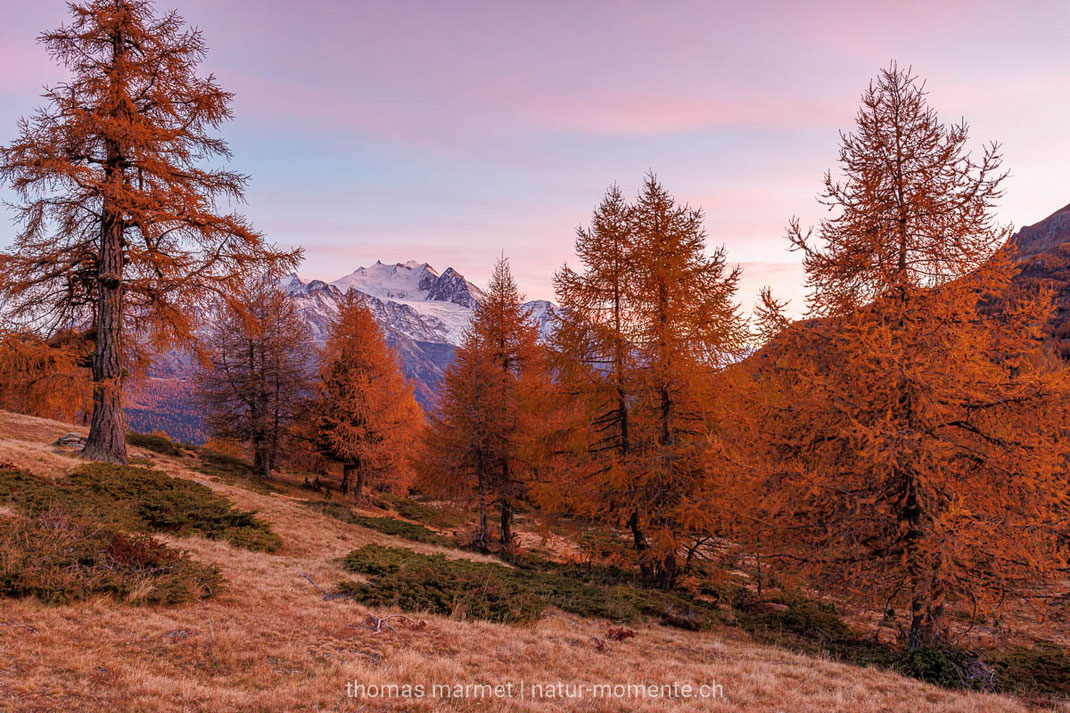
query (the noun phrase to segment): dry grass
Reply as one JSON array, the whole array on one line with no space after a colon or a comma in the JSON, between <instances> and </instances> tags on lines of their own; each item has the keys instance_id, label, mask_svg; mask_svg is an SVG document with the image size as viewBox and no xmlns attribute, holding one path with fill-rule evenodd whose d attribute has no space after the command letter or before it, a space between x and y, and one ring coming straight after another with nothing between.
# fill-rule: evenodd
<instances>
[{"instance_id":1,"label":"dry grass","mask_svg":"<svg viewBox=\"0 0 1070 713\"><path fill-rule=\"evenodd\" d=\"M345 600L323 601L301 574L307 573L327 590L345 576L334 560L364 543L383 543L431 553L441 548L398 540L321 515L285 494L259 494L240 487L208 482L242 508L256 509L284 539L278 554L259 554L205 539L160 538L223 570L228 583L216 599L169 608L132 607L101 599L56 608L31 601L4 601L0 607L0 711L99 711L152 713L416 710L587 711L882 711L1004 713L1027 711L1025 704L1007 697L950 692L879 670L854 668L755 645L736 632L688 633L652 625L636 627L637 636L602 648L591 637L604 637L608 624L556 613L524 628L423 616L425 625L376 634L362 621L369 610ZM367 685L548 682L615 684L689 682L695 686L713 681L723 687L725 698L710 700L520 700L350 699L345 684L354 681ZM0 458L40 473L71 466L72 458L54 453L48 444L71 427L0 412ZM178 460L159 456L154 463L174 475L208 481ZM450 555L488 559L449 550Z\"/></svg>"}]
</instances>

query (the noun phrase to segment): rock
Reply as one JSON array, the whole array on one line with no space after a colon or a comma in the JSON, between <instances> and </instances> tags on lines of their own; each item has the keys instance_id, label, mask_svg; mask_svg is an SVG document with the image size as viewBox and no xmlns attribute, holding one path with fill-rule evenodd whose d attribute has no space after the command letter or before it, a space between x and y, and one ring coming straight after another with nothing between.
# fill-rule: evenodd
<instances>
[{"instance_id":1,"label":"rock","mask_svg":"<svg viewBox=\"0 0 1070 713\"><path fill-rule=\"evenodd\" d=\"M67 433L56 440L52 445L61 447L84 448L86 441L85 437L75 433Z\"/></svg>"}]
</instances>

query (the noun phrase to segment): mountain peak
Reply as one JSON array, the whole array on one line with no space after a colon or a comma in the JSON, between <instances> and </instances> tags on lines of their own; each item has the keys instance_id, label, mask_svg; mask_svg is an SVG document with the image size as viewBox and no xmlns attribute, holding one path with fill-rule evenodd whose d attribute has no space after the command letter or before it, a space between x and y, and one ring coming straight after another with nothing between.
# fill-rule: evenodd
<instances>
[{"instance_id":1,"label":"mountain peak","mask_svg":"<svg viewBox=\"0 0 1070 713\"><path fill-rule=\"evenodd\" d=\"M373 265L359 268L353 272L331 283L331 285L344 292L354 289L380 299L417 303L426 301L451 303L469 309L475 308L482 296L482 292L451 267L441 275L427 263L412 260L387 264L378 259Z\"/></svg>"},{"instance_id":2,"label":"mountain peak","mask_svg":"<svg viewBox=\"0 0 1070 713\"><path fill-rule=\"evenodd\" d=\"M1010 240L1017 246L1020 257L1025 258L1049 252L1064 244L1070 243L1070 205L1067 205L1036 224L1024 227Z\"/></svg>"}]
</instances>

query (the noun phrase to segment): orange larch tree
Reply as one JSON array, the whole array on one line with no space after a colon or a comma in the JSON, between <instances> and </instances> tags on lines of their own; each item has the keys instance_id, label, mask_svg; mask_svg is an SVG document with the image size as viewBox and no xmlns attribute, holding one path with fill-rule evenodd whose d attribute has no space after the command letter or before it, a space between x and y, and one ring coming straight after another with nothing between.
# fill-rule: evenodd
<instances>
[{"instance_id":1,"label":"orange larch tree","mask_svg":"<svg viewBox=\"0 0 1070 713\"><path fill-rule=\"evenodd\" d=\"M22 200L17 209L22 228L11 249L0 257L0 292L7 300L7 318L24 322L43 332L91 326L96 349L92 359L93 409L85 456L117 462L127 461L121 391L139 337L149 337L155 347L192 342L194 305L213 291L227 291L235 277L271 263L292 265L299 255L271 250L240 214L220 212L219 201L241 199L246 178L236 172L204 165L206 158L230 156L225 143L210 132L230 117L230 96L211 78L195 73L207 50L199 31L188 29L176 12L157 17L146 0L89 0L71 5L72 23L40 36L50 55L70 71L70 80L45 92L46 107L20 122L19 137L0 149L0 173Z\"/></svg>"},{"instance_id":2,"label":"orange larch tree","mask_svg":"<svg viewBox=\"0 0 1070 713\"><path fill-rule=\"evenodd\" d=\"M365 484L402 489L411 484L413 456L424 420L410 385L401 371L397 356L387 345L377 323L356 292L350 291L343 299L322 353L317 390L312 409L315 419L316 440L326 457L343 464L342 494L347 493L351 484L356 498L361 498Z\"/></svg>"},{"instance_id":3,"label":"orange larch tree","mask_svg":"<svg viewBox=\"0 0 1070 713\"><path fill-rule=\"evenodd\" d=\"M92 346L83 335L73 332L59 332L47 340L34 332L0 330L0 408L42 417L72 421L86 419L92 405L88 361Z\"/></svg>"},{"instance_id":4,"label":"orange larch tree","mask_svg":"<svg viewBox=\"0 0 1070 713\"><path fill-rule=\"evenodd\" d=\"M265 479L270 477L279 460L281 444L289 426L298 415L311 387L314 369L314 357L310 330L290 296L278 289L274 278L270 275L250 279L237 291L220 300L204 340L205 359L196 372L195 383L198 400L205 407L205 422L213 437L235 440L248 445L252 452L254 475Z\"/></svg>"},{"instance_id":5,"label":"orange larch tree","mask_svg":"<svg viewBox=\"0 0 1070 713\"><path fill-rule=\"evenodd\" d=\"M555 343L558 385L569 395L575 393L587 406L580 425L586 432L586 451L578 460L578 472L568 474L563 485L569 492L566 508L629 528L642 572L668 588L676 582L681 557L688 548L719 530L725 511L714 505L727 464L722 427L729 415L723 409L721 372L743 354L748 330L734 302L740 271L728 267L723 247L707 255L702 211L679 205L651 174L633 205L627 206L616 189L611 189L595 214L591 228L579 231L576 249L585 267L583 274L563 269L557 276L562 321Z\"/></svg>"},{"instance_id":6,"label":"orange larch tree","mask_svg":"<svg viewBox=\"0 0 1070 713\"><path fill-rule=\"evenodd\" d=\"M580 403L577 425L586 453L578 461L578 472L567 473L567 482L543 491L562 506L597 511L603 516L626 505L616 494L615 482L632 451L630 427L636 353L630 341L634 237L631 210L618 186L611 186L593 215L590 227L579 227L574 248L584 271L578 273L565 265L555 276L554 283L560 309L551 351L557 384L564 397L561 406ZM638 510L617 512L610 520L628 523L643 572L648 572L646 537L640 525ZM573 493L578 500L568 505Z\"/></svg>"},{"instance_id":7,"label":"orange larch tree","mask_svg":"<svg viewBox=\"0 0 1070 713\"><path fill-rule=\"evenodd\" d=\"M1049 295L1006 297L1014 259L1004 247L1010 231L997 225L992 213L1003 176L996 144L975 157L968 153L966 124L944 125L927 103L924 87L910 71L891 65L864 93L855 131L843 136L839 159L843 178L826 175L823 201L833 213L813 231L803 231L795 220L788 230L792 245L803 253L813 319L784 328L760 356L759 372L772 386L764 421L773 456L770 479L754 487L756 519L761 521L762 541L840 590L869 593L881 606L904 606L910 611L904 634L911 649L947 640L949 601L983 609L1008 600L1014 592L1054 574L1065 561L1068 503L1064 438L1067 374L1045 345L1041 332L1051 308ZM766 300L772 325L778 305Z\"/></svg>"},{"instance_id":8,"label":"orange larch tree","mask_svg":"<svg viewBox=\"0 0 1070 713\"><path fill-rule=\"evenodd\" d=\"M716 533L725 514L717 505L719 488L731 465L722 428L725 417L721 373L743 355L749 333L735 301L741 268L729 268L723 246L708 253L702 211L678 204L652 174L647 176L631 214L634 239L632 258L634 275L630 298L631 327L628 341L636 351L637 367L634 380L634 452L627 469L627 479L622 488L650 541L646 558L661 586L672 587L679 571L679 561L688 544Z\"/></svg>"},{"instance_id":9,"label":"orange larch tree","mask_svg":"<svg viewBox=\"0 0 1070 713\"><path fill-rule=\"evenodd\" d=\"M433 416L429 434L427 471L451 484L456 492L474 492L480 506L480 521L473 541L483 550L488 546L487 509L497 504L500 514L500 539L503 550L510 553L514 546L512 523L514 509L525 498L534 468L539 462L534 445L546 417L540 405L549 385L543 349L538 343L538 327L525 307L505 257L498 261L489 286L444 381L437 412Z\"/></svg>"}]
</instances>

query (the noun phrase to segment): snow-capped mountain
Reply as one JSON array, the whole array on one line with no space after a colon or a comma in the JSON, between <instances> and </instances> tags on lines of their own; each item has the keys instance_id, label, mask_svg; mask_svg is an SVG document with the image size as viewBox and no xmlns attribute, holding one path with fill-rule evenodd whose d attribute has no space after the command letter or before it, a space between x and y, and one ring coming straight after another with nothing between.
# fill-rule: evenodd
<instances>
[{"instance_id":1,"label":"snow-capped mountain","mask_svg":"<svg viewBox=\"0 0 1070 713\"><path fill-rule=\"evenodd\" d=\"M347 291L356 291L373 314L391 345L398 351L404 371L415 384L418 398L425 405L432 404L445 368L452 362L454 350L461 342L477 306L484 296L482 291L451 267L440 273L426 263L409 262L389 264L378 262L368 267L361 267L343 277L328 283L318 280L305 281L295 273L280 280L280 287L295 299L301 313L310 324L317 342L324 342L332 320L338 309L338 302ZM553 305L544 299L525 303L539 324L541 337L549 336L554 320Z\"/></svg>"},{"instance_id":2,"label":"snow-capped mountain","mask_svg":"<svg viewBox=\"0 0 1070 713\"><path fill-rule=\"evenodd\" d=\"M324 342L343 296L348 291L356 291L373 314L388 342L397 351L404 372L413 383L417 399L425 407L433 406L445 369L450 365L484 293L451 267L440 273L426 263L411 262L388 264L380 262L360 268L330 283L319 280L305 280L295 273L279 280L279 288L292 297L311 328L314 340L320 345ZM133 428L147 431L158 427L184 440L202 441L204 437L196 410L188 408L192 360L186 355L170 353L162 356L150 371L147 384L131 397L127 413ZM540 336L546 338L552 331L555 321L554 306L544 299L525 303L539 325Z\"/></svg>"}]
</instances>

